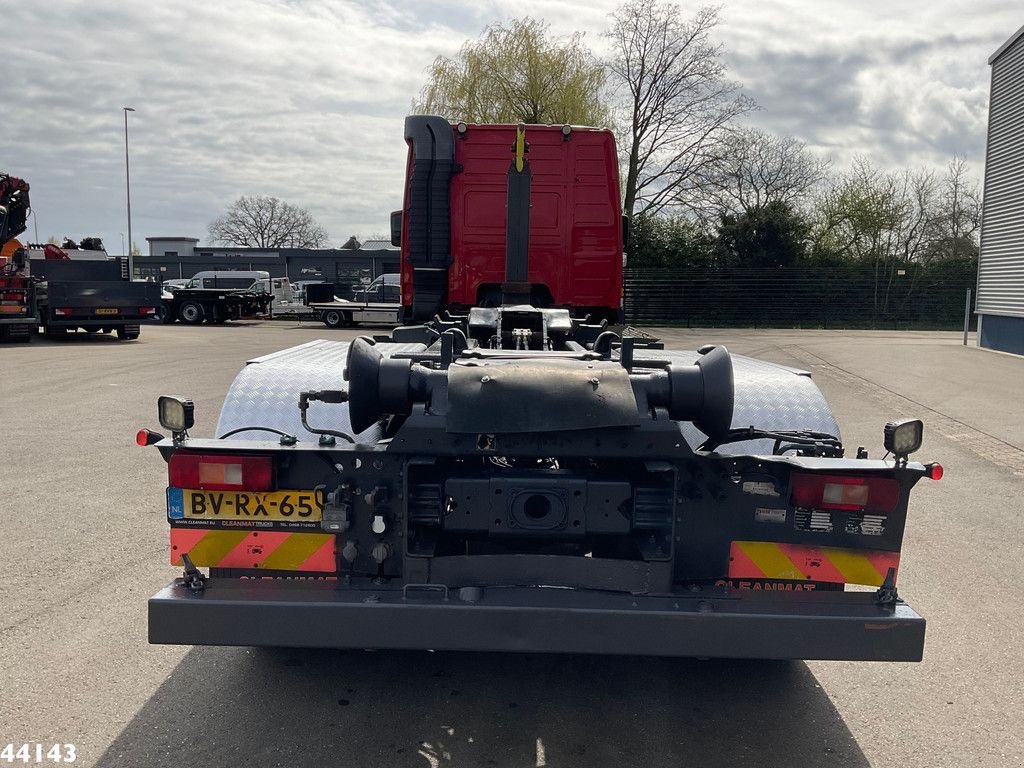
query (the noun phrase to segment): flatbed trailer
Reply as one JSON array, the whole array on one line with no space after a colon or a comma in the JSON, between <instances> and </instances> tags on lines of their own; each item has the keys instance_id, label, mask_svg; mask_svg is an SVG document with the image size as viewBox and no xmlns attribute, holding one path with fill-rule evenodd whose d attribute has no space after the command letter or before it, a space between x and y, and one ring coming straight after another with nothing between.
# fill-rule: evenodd
<instances>
[{"instance_id":1,"label":"flatbed trailer","mask_svg":"<svg viewBox=\"0 0 1024 768\"><path fill-rule=\"evenodd\" d=\"M307 305L310 311L322 321L329 328L345 327L357 324L388 326L398 325L402 320L402 307L399 303L388 302L333 301L335 302L312 302Z\"/></svg>"},{"instance_id":2,"label":"flatbed trailer","mask_svg":"<svg viewBox=\"0 0 1024 768\"><path fill-rule=\"evenodd\" d=\"M247 289L213 288L180 288L162 295L163 315L164 323L172 323L178 320L189 325L197 325L203 323L220 324L230 320L252 319L271 316L270 307L274 300L272 295Z\"/></svg>"}]
</instances>

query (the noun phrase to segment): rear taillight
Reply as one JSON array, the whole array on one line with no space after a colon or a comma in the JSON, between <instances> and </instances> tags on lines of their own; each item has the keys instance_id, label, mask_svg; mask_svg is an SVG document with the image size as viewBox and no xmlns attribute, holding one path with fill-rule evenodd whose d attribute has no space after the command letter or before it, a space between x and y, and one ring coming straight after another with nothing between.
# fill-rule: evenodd
<instances>
[{"instance_id":1,"label":"rear taillight","mask_svg":"<svg viewBox=\"0 0 1024 768\"><path fill-rule=\"evenodd\" d=\"M72 308L68 307L58 307L54 309L54 314L58 316L70 316L72 313Z\"/></svg>"},{"instance_id":2,"label":"rear taillight","mask_svg":"<svg viewBox=\"0 0 1024 768\"><path fill-rule=\"evenodd\" d=\"M7 291L0 293L0 300L20 302L24 299L25 291Z\"/></svg>"},{"instance_id":3,"label":"rear taillight","mask_svg":"<svg viewBox=\"0 0 1024 768\"><path fill-rule=\"evenodd\" d=\"M169 486L180 488L215 490L238 490L261 491L273 489L273 463L271 457L249 456L208 455L178 452L172 455L168 466Z\"/></svg>"},{"instance_id":4,"label":"rear taillight","mask_svg":"<svg viewBox=\"0 0 1024 768\"><path fill-rule=\"evenodd\" d=\"M883 512L892 512L899 502L900 490L898 482L893 478L793 473L791 480L791 501L794 506L815 509L829 509L855 511L863 510Z\"/></svg>"},{"instance_id":5,"label":"rear taillight","mask_svg":"<svg viewBox=\"0 0 1024 768\"><path fill-rule=\"evenodd\" d=\"M138 313L144 316L153 315L157 312L155 307L138 307Z\"/></svg>"}]
</instances>

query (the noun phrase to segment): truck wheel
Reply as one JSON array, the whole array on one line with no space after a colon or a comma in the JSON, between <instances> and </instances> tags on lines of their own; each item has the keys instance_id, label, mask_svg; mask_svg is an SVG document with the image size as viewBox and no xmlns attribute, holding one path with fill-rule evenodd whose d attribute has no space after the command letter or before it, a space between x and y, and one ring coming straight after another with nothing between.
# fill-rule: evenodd
<instances>
[{"instance_id":1,"label":"truck wheel","mask_svg":"<svg viewBox=\"0 0 1024 768\"><path fill-rule=\"evenodd\" d=\"M123 340L134 340L138 338L140 334L140 330L139 326L123 326L116 328L116 334L118 339Z\"/></svg>"},{"instance_id":2,"label":"truck wheel","mask_svg":"<svg viewBox=\"0 0 1024 768\"><path fill-rule=\"evenodd\" d=\"M182 304L179 310L179 317L184 323L192 325L199 324L203 322L205 315L202 305L196 302L189 301Z\"/></svg>"},{"instance_id":3,"label":"truck wheel","mask_svg":"<svg viewBox=\"0 0 1024 768\"><path fill-rule=\"evenodd\" d=\"M224 324L228 319L226 312L223 308L215 304L212 309L212 322L216 324Z\"/></svg>"},{"instance_id":4,"label":"truck wheel","mask_svg":"<svg viewBox=\"0 0 1024 768\"><path fill-rule=\"evenodd\" d=\"M326 310L323 314L322 319L326 326L330 328L338 328L347 325L351 323L351 314L338 310Z\"/></svg>"}]
</instances>

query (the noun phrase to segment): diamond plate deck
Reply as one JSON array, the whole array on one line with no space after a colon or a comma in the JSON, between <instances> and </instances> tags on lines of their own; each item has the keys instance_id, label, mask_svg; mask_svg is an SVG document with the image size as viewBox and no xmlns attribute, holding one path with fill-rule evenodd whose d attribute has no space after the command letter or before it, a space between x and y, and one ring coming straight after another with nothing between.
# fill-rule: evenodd
<instances>
[{"instance_id":1,"label":"diamond plate deck","mask_svg":"<svg viewBox=\"0 0 1024 768\"><path fill-rule=\"evenodd\" d=\"M236 377L227 393L218 421L216 435L221 435L238 428L253 426L271 427L293 434L300 440L316 440L317 436L306 431L302 426L298 406L299 393L306 390L341 389L347 391L348 386L343 374L350 342L317 340L250 360ZM348 432L352 431L347 405L311 403L308 417L311 424ZM379 343L374 347L386 355L402 352L422 351L422 344ZM373 442L380 438L380 429L375 425L361 433L360 442ZM247 430L234 435L233 439L267 439L267 433Z\"/></svg>"},{"instance_id":2,"label":"diamond plate deck","mask_svg":"<svg viewBox=\"0 0 1024 768\"><path fill-rule=\"evenodd\" d=\"M301 440L317 439L302 427L297 405L299 393L304 390L347 389L343 372L350 342L318 340L250 360L231 385L224 402L217 427L217 435L246 426L273 427L297 436ZM733 356L735 387L735 404L732 428L754 427L770 430L811 430L841 437L839 428L825 399L807 372L742 356ZM308 419L314 424L351 432L347 406L312 403ZM721 446L717 452L731 455L750 454L770 454L774 442L770 440L753 440ZM692 365L699 355L696 351L645 351L642 356L647 359L665 360L678 365ZM378 343L374 347L386 356L402 352L423 351L423 345L411 343ZM707 437L688 421L679 426L690 446L700 445ZM360 442L372 442L380 438L380 429L375 425L360 434ZM239 439L266 439L266 433L243 431L234 436Z\"/></svg>"}]
</instances>

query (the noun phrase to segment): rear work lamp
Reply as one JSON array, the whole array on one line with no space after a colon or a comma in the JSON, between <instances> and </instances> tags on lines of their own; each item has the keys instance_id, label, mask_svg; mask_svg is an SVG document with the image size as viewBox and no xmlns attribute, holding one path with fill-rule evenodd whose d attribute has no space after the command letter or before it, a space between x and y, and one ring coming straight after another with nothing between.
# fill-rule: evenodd
<instances>
[{"instance_id":1,"label":"rear work lamp","mask_svg":"<svg viewBox=\"0 0 1024 768\"><path fill-rule=\"evenodd\" d=\"M159 396L158 401L158 416L161 426L175 433L185 432L194 425L194 405L191 400L173 396Z\"/></svg>"},{"instance_id":2,"label":"rear work lamp","mask_svg":"<svg viewBox=\"0 0 1024 768\"><path fill-rule=\"evenodd\" d=\"M884 428L884 448L894 455L898 461L905 462L908 455L916 451L921 447L923 436L923 421L915 419L908 419L887 423Z\"/></svg>"}]
</instances>

